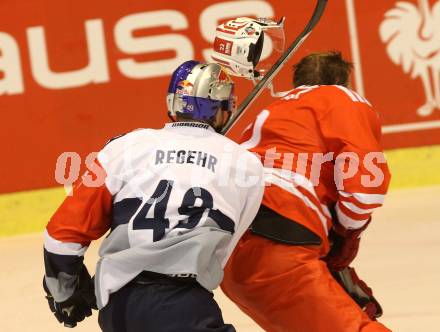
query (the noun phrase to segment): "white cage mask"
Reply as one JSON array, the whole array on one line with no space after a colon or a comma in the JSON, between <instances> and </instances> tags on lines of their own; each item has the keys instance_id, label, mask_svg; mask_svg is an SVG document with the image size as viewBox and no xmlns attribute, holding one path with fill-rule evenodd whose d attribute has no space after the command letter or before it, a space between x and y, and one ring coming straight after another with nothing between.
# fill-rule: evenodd
<instances>
[{"instance_id":1,"label":"white cage mask","mask_svg":"<svg viewBox=\"0 0 440 332\"><path fill-rule=\"evenodd\" d=\"M277 22L264 18L254 19L243 17L225 22L216 28L216 37L214 43L214 52L212 59L223 66L230 75L248 78L249 79L257 79L262 78L283 52L285 40L284 35L284 18ZM271 56L260 62L261 56L268 52L272 49Z\"/></svg>"}]
</instances>

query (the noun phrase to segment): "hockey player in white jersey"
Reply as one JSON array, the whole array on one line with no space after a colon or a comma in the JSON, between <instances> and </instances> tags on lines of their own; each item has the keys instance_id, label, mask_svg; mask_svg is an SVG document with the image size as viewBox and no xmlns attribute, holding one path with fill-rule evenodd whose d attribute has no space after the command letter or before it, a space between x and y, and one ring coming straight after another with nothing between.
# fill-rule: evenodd
<instances>
[{"instance_id":1,"label":"hockey player in white jersey","mask_svg":"<svg viewBox=\"0 0 440 332\"><path fill-rule=\"evenodd\" d=\"M104 332L165 331L236 331L231 325L225 324L211 291L219 285L223 276L223 268L234 247L253 219L259 207L264 187L261 182L262 166L257 157L218 133L233 111L235 102L233 82L219 65L188 61L177 68L171 79L167 100L169 115L175 121L158 130L140 129L111 140L98 154L96 162L58 209L47 225L44 247L45 270L44 286L49 304L57 319L66 326L73 327L91 313L94 303L93 287L99 311L99 325ZM100 249L100 259L97 265L94 285L83 263L83 256L90 242L103 235L110 230Z\"/></svg>"}]
</instances>

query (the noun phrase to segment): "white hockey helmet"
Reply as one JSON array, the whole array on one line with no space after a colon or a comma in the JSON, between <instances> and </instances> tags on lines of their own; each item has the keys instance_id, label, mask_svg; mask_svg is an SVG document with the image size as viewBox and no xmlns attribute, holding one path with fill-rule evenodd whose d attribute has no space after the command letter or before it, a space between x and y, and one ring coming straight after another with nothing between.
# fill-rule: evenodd
<instances>
[{"instance_id":1,"label":"white hockey helmet","mask_svg":"<svg viewBox=\"0 0 440 332\"><path fill-rule=\"evenodd\" d=\"M223 66L230 75L248 78L248 79L261 78L275 61L272 56L267 63L261 63L260 60L264 48L271 46L276 58L283 52L284 46L284 17L278 23L270 19L262 18L255 19L242 17L226 22L218 26L216 30L216 35L214 43L214 52L211 59Z\"/></svg>"}]
</instances>

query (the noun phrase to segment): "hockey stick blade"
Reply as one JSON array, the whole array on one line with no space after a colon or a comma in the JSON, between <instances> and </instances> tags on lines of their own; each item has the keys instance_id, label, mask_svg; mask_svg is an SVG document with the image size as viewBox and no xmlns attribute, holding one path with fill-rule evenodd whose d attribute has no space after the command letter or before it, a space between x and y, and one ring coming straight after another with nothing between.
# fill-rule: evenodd
<instances>
[{"instance_id":1,"label":"hockey stick blade","mask_svg":"<svg viewBox=\"0 0 440 332\"><path fill-rule=\"evenodd\" d=\"M239 106L236 112L222 130L221 134L226 134L258 97L267 86L271 83L274 78L291 57L298 49L307 38L320 20L326 8L328 0L318 0L312 16L304 29L277 61L263 78L252 90Z\"/></svg>"}]
</instances>

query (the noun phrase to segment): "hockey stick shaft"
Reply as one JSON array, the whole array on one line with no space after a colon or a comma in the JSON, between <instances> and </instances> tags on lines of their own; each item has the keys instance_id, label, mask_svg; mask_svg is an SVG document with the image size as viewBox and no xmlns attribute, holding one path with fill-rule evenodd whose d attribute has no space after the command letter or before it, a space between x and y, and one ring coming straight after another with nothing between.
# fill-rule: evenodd
<instances>
[{"instance_id":1,"label":"hockey stick shaft","mask_svg":"<svg viewBox=\"0 0 440 332\"><path fill-rule=\"evenodd\" d=\"M305 28L271 68L263 78L253 89L249 94L242 102L233 116L222 130L222 134L227 134L230 129L253 103L267 86L271 83L274 78L291 57L297 50L310 34L321 18L325 10L328 0L318 0L312 16Z\"/></svg>"}]
</instances>

